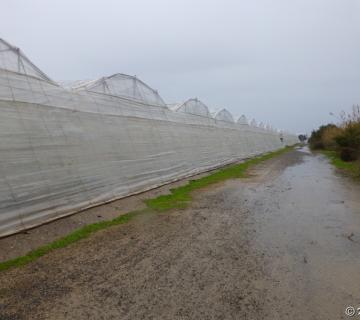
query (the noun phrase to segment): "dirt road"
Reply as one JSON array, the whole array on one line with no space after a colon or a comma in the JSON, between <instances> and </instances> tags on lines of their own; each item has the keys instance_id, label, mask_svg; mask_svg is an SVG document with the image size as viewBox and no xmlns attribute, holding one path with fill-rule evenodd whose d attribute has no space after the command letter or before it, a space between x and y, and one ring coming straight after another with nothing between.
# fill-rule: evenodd
<instances>
[{"instance_id":1,"label":"dirt road","mask_svg":"<svg viewBox=\"0 0 360 320\"><path fill-rule=\"evenodd\" d=\"M346 306L360 307L360 187L336 173L324 157L312 155L305 150L296 150L269 161L253 169L251 178L231 181L196 193L195 200L189 208L161 215L148 215L137 218L128 224L111 228L67 248L55 251L22 268L10 270L0 274L0 319L222 319L346 319L344 312Z\"/></svg>"}]
</instances>

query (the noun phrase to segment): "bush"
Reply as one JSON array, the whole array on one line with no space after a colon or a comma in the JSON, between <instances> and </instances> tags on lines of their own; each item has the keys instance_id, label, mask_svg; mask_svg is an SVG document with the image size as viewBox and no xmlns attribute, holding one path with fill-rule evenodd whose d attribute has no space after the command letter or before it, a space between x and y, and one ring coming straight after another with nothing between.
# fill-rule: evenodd
<instances>
[{"instance_id":1,"label":"bush","mask_svg":"<svg viewBox=\"0 0 360 320\"><path fill-rule=\"evenodd\" d=\"M347 123L342 131L335 139L336 142L340 150L340 156L342 160L347 161L353 161L358 159L360 154L360 122L351 122L353 121Z\"/></svg>"},{"instance_id":2,"label":"bush","mask_svg":"<svg viewBox=\"0 0 360 320\"><path fill-rule=\"evenodd\" d=\"M358 155L355 149L345 147L345 148L340 149L340 157L343 161L350 162L348 161L353 161L357 160Z\"/></svg>"},{"instance_id":3,"label":"bush","mask_svg":"<svg viewBox=\"0 0 360 320\"><path fill-rule=\"evenodd\" d=\"M331 150L337 150L338 146L337 142L336 141L337 137L341 135L343 131L343 129L336 126L327 126L323 131L322 136L321 138L324 149Z\"/></svg>"},{"instance_id":4,"label":"bush","mask_svg":"<svg viewBox=\"0 0 360 320\"><path fill-rule=\"evenodd\" d=\"M336 125L332 124L327 124L329 125L324 125L322 126L317 130L312 131L312 133L309 139L310 148L313 149L324 149L327 147L326 146L323 139L324 137L324 133L329 132L331 132L331 130L339 129ZM329 142L331 141L327 140L328 143L331 143Z\"/></svg>"},{"instance_id":5,"label":"bush","mask_svg":"<svg viewBox=\"0 0 360 320\"><path fill-rule=\"evenodd\" d=\"M343 111L341 115L342 122L339 127L333 124L329 124L324 126L319 127L319 129L313 131L309 140L310 147L313 149L320 149L336 151L341 160L349 162L359 160L360 158L360 106L357 105L352 107L352 112L348 114ZM354 163L354 166L358 167L358 162Z\"/></svg>"}]
</instances>

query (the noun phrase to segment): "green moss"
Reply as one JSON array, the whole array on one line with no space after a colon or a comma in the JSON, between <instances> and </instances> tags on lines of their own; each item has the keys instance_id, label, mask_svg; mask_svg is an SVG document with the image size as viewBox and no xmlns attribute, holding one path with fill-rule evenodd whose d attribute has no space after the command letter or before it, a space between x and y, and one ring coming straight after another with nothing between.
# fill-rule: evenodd
<instances>
[{"instance_id":1,"label":"green moss","mask_svg":"<svg viewBox=\"0 0 360 320\"><path fill-rule=\"evenodd\" d=\"M82 239L88 238L92 234L98 231L114 226L126 223L138 215L153 212L162 212L177 208L186 208L192 199L191 192L214 184L229 179L246 177L246 170L252 166L286 152L292 149L292 147L287 147L277 151L269 153L265 155L251 159L239 164L230 165L220 169L200 179L190 181L185 185L171 190L171 194L163 195L145 201L147 208L143 210L135 211L127 213L109 221L103 221L85 226L49 244L40 247L30 252L23 256L0 263L0 271L4 271L10 268L23 266L48 253L54 250L66 247Z\"/></svg>"}]
</instances>

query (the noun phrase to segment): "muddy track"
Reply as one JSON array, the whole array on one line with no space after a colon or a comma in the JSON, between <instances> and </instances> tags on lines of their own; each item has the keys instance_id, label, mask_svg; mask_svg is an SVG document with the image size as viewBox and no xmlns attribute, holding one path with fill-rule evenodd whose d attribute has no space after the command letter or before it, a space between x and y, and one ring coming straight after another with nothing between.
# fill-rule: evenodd
<instances>
[{"instance_id":1,"label":"muddy track","mask_svg":"<svg viewBox=\"0 0 360 320\"><path fill-rule=\"evenodd\" d=\"M266 162L251 170L251 178L230 181L195 193L195 200L188 209L173 211L167 214L141 216L124 225L111 228L67 248L55 251L22 268L10 270L0 274L0 319L343 319L346 305L360 305L360 188L347 179L336 174L324 157L312 155L303 150L296 150Z\"/></svg>"}]
</instances>

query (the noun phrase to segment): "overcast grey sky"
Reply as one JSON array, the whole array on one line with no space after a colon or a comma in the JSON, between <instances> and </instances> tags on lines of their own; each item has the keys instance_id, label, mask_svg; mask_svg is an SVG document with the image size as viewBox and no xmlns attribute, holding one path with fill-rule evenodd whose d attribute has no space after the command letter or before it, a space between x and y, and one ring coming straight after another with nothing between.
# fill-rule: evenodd
<instances>
[{"instance_id":1,"label":"overcast grey sky","mask_svg":"<svg viewBox=\"0 0 360 320\"><path fill-rule=\"evenodd\" d=\"M360 104L360 0L195 0L104 0L100 1L82 0L1 0L0 37L21 48L32 61L54 80L90 79L119 72L137 76L159 91L167 103L183 101L191 97L197 97L213 109L226 106L236 117L244 114L250 118L270 123L276 127L296 132L308 131L322 123L337 120L330 116L329 111L337 114L342 110L350 110L352 104Z\"/></svg>"}]
</instances>

